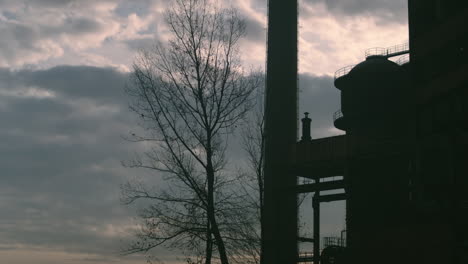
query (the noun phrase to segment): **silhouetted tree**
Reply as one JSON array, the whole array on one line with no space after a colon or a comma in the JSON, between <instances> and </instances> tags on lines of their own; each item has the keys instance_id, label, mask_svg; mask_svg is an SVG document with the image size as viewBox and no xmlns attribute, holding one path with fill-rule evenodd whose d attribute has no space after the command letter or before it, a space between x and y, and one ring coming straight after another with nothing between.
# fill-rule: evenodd
<instances>
[{"instance_id":1,"label":"silhouetted tree","mask_svg":"<svg viewBox=\"0 0 468 264\"><path fill-rule=\"evenodd\" d=\"M255 239L256 243L251 244L255 247L255 259L256 263L264 264L261 246L261 242L264 232L263 226L264 218L263 210L264 206L264 168L263 164L264 160L264 146L265 142L264 123L264 98L263 89L259 89L258 91L256 104L254 110L249 113L249 117L244 124L242 132L243 148L247 155L247 160L249 167L249 171L245 172L247 180L244 180L244 191L246 199L246 203L251 205L255 209L256 221L254 229L253 227L254 232L250 233L251 239ZM298 194L298 207L301 205L307 196L307 194ZM299 223L299 227L301 227L303 223ZM264 75L261 79L264 81Z\"/></svg>"},{"instance_id":2,"label":"silhouetted tree","mask_svg":"<svg viewBox=\"0 0 468 264\"><path fill-rule=\"evenodd\" d=\"M264 153L263 151L265 138L264 133L264 122L263 99L262 101L263 96L259 96L259 101L256 107L256 111L253 111L251 117L245 125L243 131L242 130L243 147L247 155L250 171L246 173L249 184L244 189L247 199L247 203L251 204L254 209L255 207L256 223L254 231L251 235L257 241L254 244L256 251L255 257L257 263L263 263L263 261L261 245L262 245L261 240L263 236L263 215L264 201L263 203L264 185L264 169L263 171Z\"/></svg>"},{"instance_id":3,"label":"silhouetted tree","mask_svg":"<svg viewBox=\"0 0 468 264\"><path fill-rule=\"evenodd\" d=\"M156 190L142 184L130 183L122 186L124 204L129 204L141 199L151 200L151 204L139 213L143 224L134 241L123 253L145 252L160 245L181 249L188 255L196 255L198 263L211 263L214 251L218 253L220 262L226 264L230 261L241 262L250 249L253 217L248 214L250 208L241 203L245 200L232 184L237 180L229 177L225 171L226 160L227 136L232 133L236 123L245 117L252 104L251 95L260 83L260 79L244 72L240 64L238 49L238 41L245 33L245 24L234 9L220 9L210 0L175 0L174 4L167 13L166 20L171 36L166 45L158 43L151 49L140 52L133 66L132 84L126 91L133 99L130 108L143 120L142 124L148 133L144 136L132 135L131 140L153 143L152 149L144 155L124 164L130 167L146 168L159 172L168 187Z\"/></svg>"}]
</instances>

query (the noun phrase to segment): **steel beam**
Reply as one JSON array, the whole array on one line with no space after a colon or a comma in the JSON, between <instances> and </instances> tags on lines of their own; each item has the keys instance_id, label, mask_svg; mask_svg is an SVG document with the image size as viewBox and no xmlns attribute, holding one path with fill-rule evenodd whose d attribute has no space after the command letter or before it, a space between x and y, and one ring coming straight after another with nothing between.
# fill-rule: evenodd
<instances>
[{"instance_id":1,"label":"steel beam","mask_svg":"<svg viewBox=\"0 0 468 264\"><path fill-rule=\"evenodd\" d=\"M329 202L342 200L346 200L347 198L346 193L338 193L340 194L335 194L323 195L319 197L318 198L318 202Z\"/></svg>"},{"instance_id":2,"label":"steel beam","mask_svg":"<svg viewBox=\"0 0 468 264\"><path fill-rule=\"evenodd\" d=\"M345 185L345 184L344 180L337 180L335 181L322 182L318 183L306 184L299 185L295 188L297 193L305 193L319 191L323 191L339 189L343 189Z\"/></svg>"},{"instance_id":3,"label":"steel beam","mask_svg":"<svg viewBox=\"0 0 468 264\"><path fill-rule=\"evenodd\" d=\"M297 240L301 242L309 242L313 243L314 241L314 239L312 238L300 237L299 236Z\"/></svg>"}]
</instances>

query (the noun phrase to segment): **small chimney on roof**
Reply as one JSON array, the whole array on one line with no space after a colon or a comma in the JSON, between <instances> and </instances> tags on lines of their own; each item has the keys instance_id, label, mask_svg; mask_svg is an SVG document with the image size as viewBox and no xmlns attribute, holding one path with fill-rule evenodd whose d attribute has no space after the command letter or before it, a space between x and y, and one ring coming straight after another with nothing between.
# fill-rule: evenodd
<instances>
[{"instance_id":1,"label":"small chimney on roof","mask_svg":"<svg viewBox=\"0 0 468 264\"><path fill-rule=\"evenodd\" d=\"M310 113L306 112L304 113L305 117L301 119L302 123L302 134L301 141L309 141L312 139L311 137L310 128L312 119L308 117L308 114Z\"/></svg>"}]
</instances>

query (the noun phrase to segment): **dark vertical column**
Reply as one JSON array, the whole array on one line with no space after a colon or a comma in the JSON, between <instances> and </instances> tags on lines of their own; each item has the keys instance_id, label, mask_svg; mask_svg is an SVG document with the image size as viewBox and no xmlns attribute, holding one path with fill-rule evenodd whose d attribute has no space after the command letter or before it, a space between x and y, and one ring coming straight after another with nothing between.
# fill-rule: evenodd
<instances>
[{"instance_id":1,"label":"dark vertical column","mask_svg":"<svg viewBox=\"0 0 468 264\"><path fill-rule=\"evenodd\" d=\"M264 234L262 247L264 251L264 264L292 264L297 262L297 203L294 188L296 184L296 177L290 171L290 153L297 139L297 0L269 0L268 19L267 70L266 91L265 122L265 165L264 215Z\"/></svg>"},{"instance_id":2,"label":"dark vertical column","mask_svg":"<svg viewBox=\"0 0 468 264\"><path fill-rule=\"evenodd\" d=\"M416 33L416 27L417 23L415 14L416 10L416 5L415 0L408 0L408 21L409 37L409 41L410 53L411 61L413 64L414 56L414 51L415 42L414 44Z\"/></svg>"},{"instance_id":3,"label":"dark vertical column","mask_svg":"<svg viewBox=\"0 0 468 264\"><path fill-rule=\"evenodd\" d=\"M315 264L319 264L320 256L320 203L319 199L320 195L320 191L317 190L314 195L312 202L313 210L313 240L314 238L313 247L313 263ZM317 185L320 181L318 177L314 180Z\"/></svg>"}]
</instances>

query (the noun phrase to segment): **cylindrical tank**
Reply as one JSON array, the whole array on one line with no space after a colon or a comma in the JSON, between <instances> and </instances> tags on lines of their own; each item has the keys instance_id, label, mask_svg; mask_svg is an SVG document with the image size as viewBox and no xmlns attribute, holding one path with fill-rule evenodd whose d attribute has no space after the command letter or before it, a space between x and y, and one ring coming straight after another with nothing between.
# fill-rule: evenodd
<instances>
[{"instance_id":1,"label":"cylindrical tank","mask_svg":"<svg viewBox=\"0 0 468 264\"><path fill-rule=\"evenodd\" d=\"M408 101L408 96L404 96L406 90L405 77L405 73L399 65L382 56L369 56L366 60L355 66L342 80L340 86L342 92L341 99L343 117L353 119L346 123L357 128L365 127L365 128L378 126L383 121L387 122L391 119L398 117L407 110Z\"/></svg>"},{"instance_id":2,"label":"cylindrical tank","mask_svg":"<svg viewBox=\"0 0 468 264\"><path fill-rule=\"evenodd\" d=\"M346 126L347 153L348 157L345 179L347 196L347 236L351 259L351 263L400 263L394 258L396 250L405 244L400 241L401 237L395 236L387 230L397 230L402 222L408 198L409 152L407 148L408 144L409 122L408 114L410 95L407 88L409 84L405 72L402 67L383 56L369 56L366 60L356 66L346 75L335 81L335 85L341 90L342 110Z\"/></svg>"}]
</instances>

